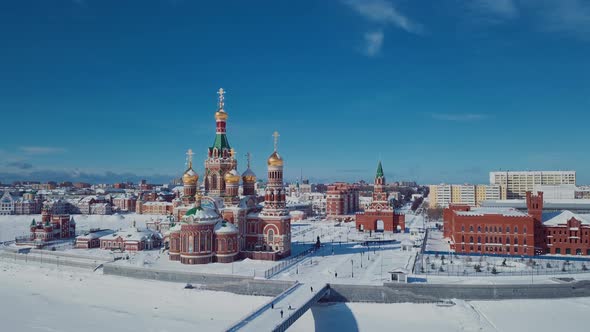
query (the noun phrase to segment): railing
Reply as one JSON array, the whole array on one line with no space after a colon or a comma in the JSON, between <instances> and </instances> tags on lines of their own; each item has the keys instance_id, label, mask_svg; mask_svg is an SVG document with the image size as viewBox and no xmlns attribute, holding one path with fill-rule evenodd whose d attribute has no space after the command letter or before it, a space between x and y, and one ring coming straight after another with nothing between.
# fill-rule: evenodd
<instances>
[{"instance_id":1,"label":"railing","mask_svg":"<svg viewBox=\"0 0 590 332\"><path fill-rule=\"evenodd\" d=\"M330 290L330 285L326 284L315 295L302 306L298 308L285 320L275 326L272 330L274 332L280 332L285 331L298 319L313 305L319 301L322 298L328 294Z\"/></svg>"},{"instance_id":2,"label":"railing","mask_svg":"<svg viewBox=\"0 0 590 332\"><path fill-rule=\"evenodd\" d=\"M265 311L272 307L272 303L275 303L292 293L302 285L297 282L292 286L274 298L269 302L264 304L258 308L241 319L236 323L226 330L228 332L232 332L237 331L242 328L255 318Z\"/></svg>"},{"instance_id":3,"label":"railing","mask_svg":"<svg viewBox=\"0 0 590 332\"><path fill-rule=\"evenodd\" d=\"M314 244L309 248L300 253L285 260L265 271L264 272L264 278L269 279L288 268L301 261L308 255L316 251L317 249Z\"/></svg>"}]
</instances>

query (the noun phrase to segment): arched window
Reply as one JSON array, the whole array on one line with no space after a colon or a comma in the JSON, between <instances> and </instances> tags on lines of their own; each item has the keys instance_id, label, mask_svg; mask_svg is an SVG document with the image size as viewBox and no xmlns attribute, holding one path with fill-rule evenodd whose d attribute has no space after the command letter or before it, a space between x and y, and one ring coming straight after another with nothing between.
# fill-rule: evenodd
<instances>
[{"instance_id":1,"label":"arched window","mask_svg":"<svg viewBox=\"0 0 590 332\"><path fill-rule=\"evenodd\" d=\"M474 229L472 225L470 227L470 232L473 232Z\"/></svg>"},{"instance_id":2,"label":"arched window","mask_svg":"<svg viewBox=\"0 0 590 332\"><path fill-rule=\"evenodd\" d=\"M189 235L188 244L188 252L191 253L194 251L194 239L192 235L190 237Z\"/></svg>"},{"instance_id":3,"label":"arched window","mask_svg":"<svg viewBox=\"0 0 590 332\"><path fill-rule=\"evenodd\" d=\"M473 243L473 238L471 235L470 239L470 243Z\"/></svg>"},{"instance_id":4,"label":"arched window","mask_svg":"<svg viewBox=\"0 0 590 332\"><path fill-rule=\"evenodd\" d=\"M461 242L465 242L465 239L463 234L461 237Z\"/></svg>"},{"instance_id":5,"label":"arched window","mask_svg":"<svg viewBox=\"0 0 590 332\"><path fill-rule=\"evenodd\" d=\"M525 237L523 240L523 244L526 245L527 245L527 241Z\"/></svg>"},{"instance_id":6,"label":"arched window","mask_svg":"<svg viewBox=\"0 0 590 332\"><path fill-rule=\"evenodd\" d=\"M523 233L527 234L525 233L527 233L527 229L525 226L523 229Z\"/></svg>"},{"instance_id":7,"label":"arched window","mask_svg":"<svg viewBox=\"0 0 590 332\"><path fill-rule=\"evenodd\" d=\"M518 233L518 228L516 225L514 228L514 233Z\"/></svg>"},{"instance_id":8,"label":"arched window","mask_svg":"<svg viewBox=\"0 0 590 332\"><path fill-rule=\"evenodd\" d=\"M502 230L502 226L499 227L499 231L501 234Z\"/></svg>"},{"instance_id":9,"label":"arched window","mask_svg":"<svg viewBox=\"0 0 590 332\"><path fill-rule=\"evenodd\" d=\"M494 232L497 232L497 226L494 226Z\"/></svg>"},{"instance_id":10,"label":"arched window","mask_svg":"<svg viewBox=\"0 0 590 332\"><path fill-rule=\"evenodd\" d=\"M509 233L510 231L510 226L507 226L506 229L506 233Z\"/></svg>"},{"instance_id":11,"label":"arched window","mask_svg":"<svg viewBox=\"0 0 590 332\"><path fill-rule=\"evenodd\" d=\"M477 230L479 234L481 231L481 226L478 226Z\"/></svg>"},{"instance_id":12,"label":"arched window","mask_svg":"<svg viewBox=\"0 0 590 332\"><path fill-rule=\"evenodd\" d=\"M514 240L514 244L517 245L518 243L518 238L515 237Z\"/></svg>"},{"instance_id":13,"label":"arched window","mask_svg":"<svg viewBox=\"0 0 590 332\"><path fill-rule=\"evenodd\" d=\"M465 231L465 227L463 224L461 227L461 231L464 232Z\"/></svg>"},{"instance_id":14,"label":"arched window","mask_svg":"<svg viewBox=\"0 0 590 332\"><path fill-rule=\"evenodd\" d=\"M479 242L477 243L481 243L481 237L478 237L477 241Z\"/></svg>"},{"instance_id":15,"label":"arched window","mask_svg":"<svg viewBox=\"0 0 590 332\"><path fill-rule=\"evenodd\" d=\"M268 233L267 234L268 242L273 242L274 238L274 231L273 229L269 229Z\"/></svg>"},{"instance_id":16,"label":"arched window","mask_svg":"<svg viewBox=\"0 0 590 332\"><path fill-rule=\"evenodd\" d=\"M488 230L488 226L485 226L485 231L487 234Z\"/></svg>"}]
</instances>

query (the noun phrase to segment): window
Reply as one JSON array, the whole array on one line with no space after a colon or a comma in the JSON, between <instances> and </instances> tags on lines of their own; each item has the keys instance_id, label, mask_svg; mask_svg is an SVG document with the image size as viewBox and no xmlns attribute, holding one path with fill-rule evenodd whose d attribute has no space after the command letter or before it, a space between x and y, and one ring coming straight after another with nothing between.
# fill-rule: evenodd
<instances>
[{"instance_id":1,"label":"window","mask_svg":"<svg viewBox=\"0 0 590 332\"><path fill-rule=\"evenodd\" d=\"M502 226L499 227L499 231L501 234L502 230Z\"/></svg>"},{"instance_id":2,"label":"window","mask_svg":"<svg viewBox=\"0 0 590 332\"><path fill-rule=\"evenodd\" d=\"M555 251L556 254L561 254L561 249L560 248L556 248Z\"/></svg>"},{"instance_id":3,"label":"window","mask_svg":"<svg viewBox=\"0 0 590 332\"><path fill-rule=\"evenodd\" d=\"M494 226L494 232L497 232L497 226Z\"/></svg>"},{"instance_id":4,"label":"window","mask_svg":"<svg viewBox=\"0 0 590 332\"><path fill-rule=\"evenodd\" d=\"M267 234L268 238L268 242L273 242L274 236L274 230L270 229Z\"/></svg>"},{"instance_id":5,"label":"window","mask_svg":"<svg viewBox=\"0 0 590 332\"><path fill-rule=\"evenodd\" d=\"M506 233L509 233L510 232L510 228L508 225L506 228Z\"/></svg>"},{"instance_id":6,"label":"window","mask_svg":"<svg viewBox=\"0 0 590 332\"><path fill-rule=\"evenodd\" d=\"M478 226L477 230L479 234L481 231L481 226Z\"/></svg>"},{"instance_id":7,"label":"window","mask_svg":"<svg viewBox=\"0 0 590 332\"><path fill-rule=\"evenodd\" d=\"M517 245L518 245L518 238L515 237L514 240L514 244Z\"/></svg>"},{"instance_id":8,"label":"window","mask_svg":"<svg viewBox=\"0 0 590 332\"><path fill-rule=\"evenodd\" d=\"M473 243L473 238L471 235L470 240L470 241L468 242Z\"/></svg>"},{"instance_id":9,"label":"window","mask_svg":"<svg viewBox=\"0 0 590 332\"><path fill-rule=\"evenodd\" d=\"M461 231L464 232L465 231L465 227L463 224L461 227Z\"/></svg>"},{"instance_id":10,"label":"window","mask_svg":"<svg viewBox=\"0 0 590 332\"><path fill-rule=\"evenodd\" d=\"M518 228L516 225L514 228L514 233L518 233Z\"/></svg>"},{"instance_id":11,"label":"window","mask_svg":"<svg viewBox=\"0 0 590 332\"><path fill-rule=\"evenodd\" d=\"M582 250L580 249L576 249L576 255L581 255L582 254Z\"/></svg>"},{"instance_id":12,"label":"window","mask_svg":"<svg viewBox=\"0 0 590 332\"><path fill-rule=\"evenodd\" d=\"M527 241L526 238L524 238L523 243L525 245L527 245Z\"/></svg>"},{"instance_id":13,"label":"window","mask_svg":"<svg viewBox=\"0 0 590 332\"><path fill-rule=\"evenodd\" d=\"M473 226L470 226L470 232L473 232L474 230Z\"/></svg>"},{"instance_id":14,"label":"window","mask_svg":"<svg viewBox=\"0 0 590 332\"><path fill-rule=\"evenodd\" d=\"M480 243L481 243L481 237L478 237L477 242ZM482 250L480 249L479 249L477 250Z\"/></svg>"},{"instance_id":15,"label":"window","mask_svg":"<svg viewBox=\"0 0 590 332\"><path fill-rule=\"evenodd\" d=\"M566 255L570 255L571 253L571 249L570 248L566 248L565 253Z\"/></svg>"},{"instance_id":16,"label":"window","mask_svg":"<svg viewBox=\"0 0 590 332\"><path fill-rule=\"evenodd\" d=\"M527 234L525 233L527 233L527 229L525 226L523 229L523 233Z\"/></svg>"},{"instance_id":17,"label":"window","mask_svg":"<svg viewBox=\"0 0 590 332\"><path fill-rule=\"evenodd\" d=\"M485 226L485 232L488 232L488 226Z\"/></svg>"}]
</instances>

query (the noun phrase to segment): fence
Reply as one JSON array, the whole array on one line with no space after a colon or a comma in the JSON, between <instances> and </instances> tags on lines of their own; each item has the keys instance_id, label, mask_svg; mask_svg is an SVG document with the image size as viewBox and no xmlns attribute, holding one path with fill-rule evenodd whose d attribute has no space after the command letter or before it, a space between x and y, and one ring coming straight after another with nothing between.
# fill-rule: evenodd
<instances>
[{"instance_id":1,"label":"fence","mask_svg":"<svg viewBox=\"0 0 590 332\"><path fill-rule=\"evenodd\" d=\"M498 275L505 276L531 276L532 279L535 275L564 275L590 272L590 259L578 257L554 257L532 256L489 255L473 254L458 254L446 252L426 252L417 256L415 261L413 273L418 275L449 276L494 276Z\"/></svg>"},{"instance_id":2,"label":"fence","mask_svg":"<svg viewBox=\"0 0 590 332\"><path fill-rule=\"evenodd\" d=\"M269 279L288 268L301 261L308 255L316 251L317 249L314 244L311 247L301 252L296 255L289 258L272 267L264 272L264 278Z\"/></svg>"}]
</instances>

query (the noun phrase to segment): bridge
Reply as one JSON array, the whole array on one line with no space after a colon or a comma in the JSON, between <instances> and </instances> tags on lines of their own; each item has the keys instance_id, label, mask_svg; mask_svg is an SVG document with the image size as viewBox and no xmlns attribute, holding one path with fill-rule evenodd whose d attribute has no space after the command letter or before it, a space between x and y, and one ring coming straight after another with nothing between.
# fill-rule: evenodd
<instances>
[{"instance_id":1,"label":"bridge","mask_svg":"<svg viewBox=\"0 0 590 332\"><path fill-rule=\"evenodd\" d=\"M279 332L284 331L303 315L307 310L330 292L330 287L327 283L316 283L303 284L297 283L270 301L254 311L227 329L228 332L241 331L268 331Z\"/></svg>"}]
</instances>

